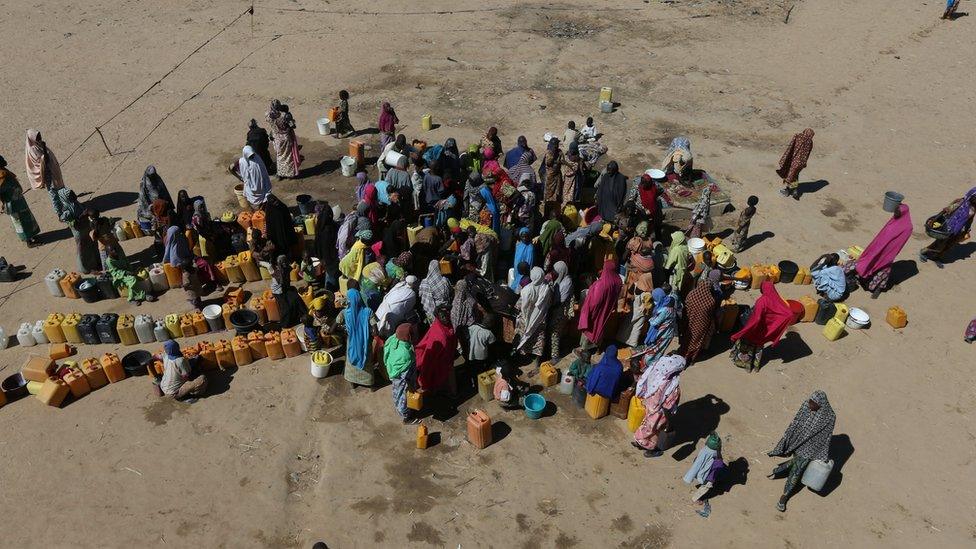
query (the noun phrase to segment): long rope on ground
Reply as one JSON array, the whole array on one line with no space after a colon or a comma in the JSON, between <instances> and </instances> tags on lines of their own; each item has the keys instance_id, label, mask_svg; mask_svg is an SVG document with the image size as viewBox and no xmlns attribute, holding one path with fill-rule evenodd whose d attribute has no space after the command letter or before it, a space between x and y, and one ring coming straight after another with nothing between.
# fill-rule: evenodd
<instances>
[{"instance_id":1,"label":"long rope on ground","mask_svg":"<svg viewBox=\"0 0 976 549\"><path fill-rule=\"evenodd\" d=\"M194 55L200 51L221 34L247 14L253 14L254 7L251 5L232 20L220 29L188 54L168 71L161 76L144 91L113 115L106 120L96 126L91 133L68 154L60 163L64 165L103 127L109 123L131 107L161 83Z\"/></svg>"}]
</instances>

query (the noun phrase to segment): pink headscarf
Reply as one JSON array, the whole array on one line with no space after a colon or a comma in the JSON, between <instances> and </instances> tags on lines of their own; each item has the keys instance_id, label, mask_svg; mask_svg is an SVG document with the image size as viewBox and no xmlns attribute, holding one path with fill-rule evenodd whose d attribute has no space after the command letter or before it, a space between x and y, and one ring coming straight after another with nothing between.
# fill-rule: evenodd
<instances>
[{"instance_id":1,"label":"pink headscarf","mask_svg":"<svg viewBox=\"0 0 976 549\"><path fill-rule=\"evenodd\" d=\"M392 133L396 130L395 126L399 121L389 102L383 102L381 106L381 111L378 123L378 128L381 132Z\"/></svg>"},{"instance_id":2,"label":"pink headscarf","mask_svg":"<svg viewBox=\"0 0 976 549\"><path fill-rule=\"evenodd\" d=\"M768 343L777 344L787 328L795 322L796 318L793 312L777 292L773 283L767 280L761 284L761 295L756 301L749 319L746 324L741 330L730 337L733 342L743 338L753 346L762 346Z\"/></svg>"},{"instance_id":3,"label":"pink headscarf","mask_svg":"<svg viewBox=\"0 0 976 549\"><path fill-rule=\"evenodd\" d=\"M602 339L609 319L616 307L616 303L619 296L622 284L617 269L617 261L609 260L604 263L600 277L589 289L580 312L580 317L578 327L591 343L600 343Z\"/></svg>"},{"instance_id":4,"label":"pink headscarf","mask_svg":"<svg viewBox=\"0 0 976 549\"><path fill-rule=\"evenodd\" d=\"M418 385L425 391L436 391L446 385L457 353L457 338L453 327L446 325L436 318L430 328L415 348L418 373Z\"/></svg>"},{"instance_id":5,"label":"pink headscarf","mask_svg":"<svg viewBox=\"0 0 976 549\"><path fill-rule=\"evenodd\" d=\"M364 189L362 201L368 206L367 216L371 223L375 226L379 219L378 204L379 206L378 191L372 182L367 182Z\"/></svg>"},{"instance_id":6,"label":"pink headscarf","mask_svg":"<svg viewBox=\"0 0 976 549\"><path fill-rule=\"evenodd\" d=\"M861 278L869 278L879 271L890 266L894 261L912 234L912 222L909 212L909 208L905 203L898 206L900 216L891 218L867 247L856 262L856 271Z\"/></svg>"}]
</instances>

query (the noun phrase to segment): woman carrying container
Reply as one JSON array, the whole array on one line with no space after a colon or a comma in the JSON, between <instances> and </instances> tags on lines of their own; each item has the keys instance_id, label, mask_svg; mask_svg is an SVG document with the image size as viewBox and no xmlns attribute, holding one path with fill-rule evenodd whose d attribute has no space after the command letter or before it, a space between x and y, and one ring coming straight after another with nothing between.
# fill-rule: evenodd
<instances>
[{"instance_id":1,"label":"woman carrying container","mask_svg":"<svg viewBox=\"0 0 976 549\"><path fill-rule=\"evenodd\" d=\"M847 268L848 274L856 276L863 288L872 293L871 297L875 299L890 287L890 275L893 262L906 244L912 233L912 223L908 205L900 204L895 211L892 217L864 250L858 259L848 264Z\"/></svg>"},{"instance_id":2,"label":"woman carrying container","mask_svg":"<svg viewBox=\"0 0 976 549\"><path fill-rule=\"evenodd\" d=\"M786 512L786 503L799 484L805 470L812 460L827 461L830 443L835 425L836 417L824 391L817 390L801 406L781 439L767 456L792 456L789 461L779 464L767 478L775 478L785 473L787 478L783 494L776 506L780 512Z\"/></svg>"},{"instance_id":3,"label":"woman carrying container","mask_svg":"<svg viewBox=\"0 0 976 549\"><path fill-rule=\"evenodd\" d=\"M644 371L637 383L635 395L642 400L646 411L643 421L636 431L631 445L644 452L645 457L659 457L664 452L658 448L660 433L668 428L671 417L677 409L680 398L680 372L686 368L686 361L682 356L675 354L662 357Z\"/></svg>"},{"instance_id":4,"label":"woman carrying container","mask_svg":"<svg viewBox=\"0 0 976 549\"><path fill-rule=\"evenodd\" d=\"M920 252L920 261L925 262L932 259L939 268L944 268L943 262L947 253L959 243L968 239L976 210L976 187L972 187L963 198L955 200L941 212L945 219L943 226L938 228L942 229L947 237L935 241Z\"/></svg>"},{"instance_id":5,"label":"woman carrying container","mask_svg":"<svg viewBox=\"0 0 976 549\"><path fill-rule=\"evenodd\" d=\"M767 343L776 345L788 327L797 321L795 314L777 292L773 283L767 280L761 284L761 295L755 303L747 323L741 330L729 337L734 343L730 356L734 365L752 372L759 370L761 364L763 348Z\"/></svg>"}]
</instances>

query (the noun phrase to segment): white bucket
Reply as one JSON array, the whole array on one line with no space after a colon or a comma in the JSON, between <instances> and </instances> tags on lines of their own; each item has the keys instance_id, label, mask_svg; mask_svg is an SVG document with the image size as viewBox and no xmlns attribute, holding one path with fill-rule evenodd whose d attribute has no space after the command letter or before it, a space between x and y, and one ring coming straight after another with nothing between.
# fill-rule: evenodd
<instances>
[{"instance_id":1,"label":"white bucket","mask_svg":"<svg viewBox=\"0 0 976 549\"><path fill-rule=\"evenodd\" d=\"M354 176L357 167L357 163L356 159L348 156L343 156L341 160L340 159L341 172L343 176L350 177Z\"/></svg>"},{"instance_id":2,"label":"white bucket","mask_svg":"<svg viewBox=\"0 0 976 549\"><path fill-rule=\"evenodd\" d=\"M384 163L389 167L393 168L397 167L398 163L401 158L405 158L404 155L391 149L392 150L387 151L384 158Z\"/></svg>"},{"instance_id":3,"label":"white bucket","mask_svg":"<svg viewBox=\"0 0 976 549\"><path fill-rule=\"evenodd\" d=\"M703 252L707 248L704 240L700 238L692 238L688 240L688 246L689 252L693 255Z\"/></svg>"},{"instance_id":4,"label":"white bucket","mask_svg":"<svg viewBox=\"0 0 976 549\"><path fill-rule=\"evenodd\" d=\"M207 306L203 308L202 312L206 320L207 319L214 319L222 316L222 309L220 305L213 304Z\"/></svg>"},{"instance_id":5,"label":"white bucket","mask_svg":"<svg viewBox=\"0 0 976 549\"><path fill-rule=\"evenodd\" d=\"M320 379L324 378L328 375L330 367L332 363L332 356L328 352L320 351L324 352L326 357L324 362L316 362L313 353L313 358L310 359L310 372L313 377Z\"/></svg>"},{"instance_id":6,"label":"white bucket","mask_svg":"<svg viewBox=\"0 0 976 549\"><path fill-rule=\"evenodd\" d=\"M328 135L330 132L331 122L328 117L324 117L317 120L317 124L318 130L320 135Z\"/></svg>"}]
</instances>

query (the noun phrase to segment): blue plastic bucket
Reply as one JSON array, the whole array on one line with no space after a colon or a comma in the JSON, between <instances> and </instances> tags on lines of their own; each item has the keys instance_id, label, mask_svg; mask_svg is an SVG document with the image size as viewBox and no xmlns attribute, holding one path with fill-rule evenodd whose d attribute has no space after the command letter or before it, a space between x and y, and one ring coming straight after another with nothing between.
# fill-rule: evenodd
<instances>
[{"instance_id":1,"label":"blue plastic bucket","mask_svg":"<svg viewBox=\"0 0 976 549\"><path fill-rule=\"evenodd\" d=\"M544 410L546 405L546 399L542 396L536 393L531 393L524 398L524 407L526 416L531 419L540 419Z\"/></svg>"}]
</instances>

